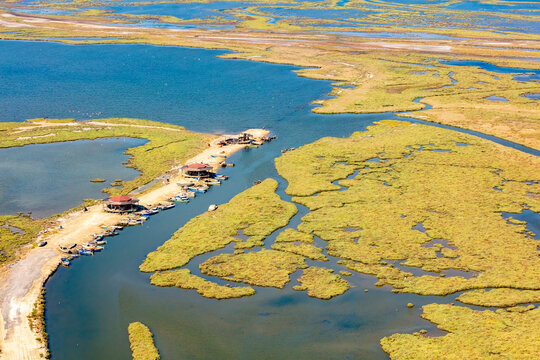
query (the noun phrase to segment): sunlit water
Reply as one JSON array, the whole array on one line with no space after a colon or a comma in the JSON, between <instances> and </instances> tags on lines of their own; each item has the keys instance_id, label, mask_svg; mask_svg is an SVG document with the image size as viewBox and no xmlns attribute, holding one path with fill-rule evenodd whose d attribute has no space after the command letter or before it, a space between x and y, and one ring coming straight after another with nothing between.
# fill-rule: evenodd
<instances>
[{"instance_id":1,"label":"sunlit water","mask_svg":"<svg viewBox=\"0 0 540 360\"><path fill-rule=\"evenodd\" d=\"M114 179L131 180L140 173L134 169L123 167L122 162L128 161L128 156L123 154L127 148L143 145L147 140L125 138L113 139L84 140L69 142L33 145L4 149L0 149L0 214L13 214L31 211L33 217L44 217L59 213L79 205L86 198L102 198L107 197L100 191L109 185ZM89 181L96 178L105 179L106 183L93 183Z\"/></svg>"},{"instance_id":2,"label":"sunlit water","mask_svg":"<svg viewBox=\"0 0 540 360\"><path fill-rule=\"evenodd\" d=\"M256 180L274 176L280 183L278 192L285 200L290 198L284 194L285 182L275 173L274 160L283 148L303 145L324 136L346 137L380 119L398 119L393 114L341 115L324 116L311 113L309 103L331 91L330 83L297 77L292 71L296 67L216 58L220 51L132 45L86 46L70 46L54 44L1 42L0 47L0 73L6 81L0 82L0 105L7 110L1 113L2 121L17 121L37 116L86 118L100 116L129 116L180 124L192 130L211 132L235 132L251 127L267 126L279 139L258 149L237 153L229 159L237 165L224 171L231 179L191 202L155 216L144 225L126 229L110 241L105 251L92 257L79 259L68 269L61 268L47 283L47 328L52 356L56 359L130 359L127 327L130 322L142 321L152 329L163 359L250 358L342 358L387 359L379 345L380 338L396 332L410 332L425 328L432 334L439 334L432 324L420 318L420 305L435 302L451 302L456 296L441 298L391 293L388 288L374 288L375 278L355 273L348 280L354 287L345 294L330 301L321 301L291 290L299 275L295 273L285 290L259 288L253 297L223 301L205 299L193 291L149 286L149 274L139 273L138 267L148 253L160 245L191 218L205 211L211 203L221 204L248 187ZM300 211L290 224L295 227L307 210L299 206ZM333 258L326 266L341 270ZM198 275L197 261L187 266ZM23 57L29 50L42 56ZM406 302L412 302L417 306L408 310ZM200 261L212 255L205 255L195 260Z\"/></svg>"}]
</instances>

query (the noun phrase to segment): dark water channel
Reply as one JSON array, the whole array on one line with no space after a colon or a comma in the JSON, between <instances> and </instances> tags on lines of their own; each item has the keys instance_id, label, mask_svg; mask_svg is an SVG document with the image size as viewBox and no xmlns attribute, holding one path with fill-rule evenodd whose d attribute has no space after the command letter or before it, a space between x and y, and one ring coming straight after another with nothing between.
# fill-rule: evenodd
<instances>
[{"instance_id":1,"label":"dark water channel","mask_svg":"<svg viewBox=\"0 0 540 360\"><path fill-rule=\"evenodd\" d=\"M121 116L142 118L180 124L191 130L215 133L240 131L250 127L268 127L278 139L260 148L237 153L229 159L237 166L223 170L231 179L191 202L155 216L143 225L125 229L109 242L104 252L77 261L68 269L61 268L47 283L47 329L53 359L130 359L127 325L139 320L151 328L163 359L289 359L387 359L379 345L380 338L396 332L411 332L426 328L432 334L441 334L432 324L420 318L422 304L452 302L456 296L443 298L391 293L389 287L375 288L375 277L355 273L347 279L354 288L329 302L310 298L305 293L291 290L299 273L284 289L256 288L257 293L249 298L221 301L206 299L191 291L150 286L149 275L138 271L138 267L148 253L166 241L178 228L213 204L221 204L252 185L255 180L273 177L279 181L278 193L285 200L291 199L284 194L285 182L275 174L274 160L283 148L300 146L326 136L346 137L380 119L403 119L391 114L350 115L346 114L328 116L311 113L309 103L332 90L329 82L299 78L292 71L296 67L216 58L220 51L134 45L70 46L48 43L0 42L0 107L5 110L0 115L0 121L19 121L37 116L86 118ZM308 210L299 205L299 212L289 225L295 227ZM320 265L342 270L333 258L329 263L315 262ZM187 265L197 274L196 262ZM22 56L30 50L40 56ZM416 305L413 309L406 308L409 301ZM276 235L269 237L268 246Z\"/></svg>"}]
</instances>

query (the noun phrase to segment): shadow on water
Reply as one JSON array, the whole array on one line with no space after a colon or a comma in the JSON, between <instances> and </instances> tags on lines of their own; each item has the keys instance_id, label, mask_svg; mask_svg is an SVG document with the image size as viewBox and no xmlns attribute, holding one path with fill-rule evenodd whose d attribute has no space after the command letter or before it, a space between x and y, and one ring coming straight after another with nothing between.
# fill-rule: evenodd
<instances>
[{"instance_id":1,"label":"shadow on water","mask_svg":"<svg viewBox=\"0 0 540 360\"><path fill-rule=\"evenodd\" d=\"M325 136L346 137L378 120L386 119L407 120L390 114L349 115L320 115L311 113L309 103L332 90L329 82L296 77L292 71L297 67L216 58L222 51L136 45L111 45L69 46L49 43L3 42L0 51L0 72L5 80L0 85L1 121L17 121L37 116L86 118L100 116L128 116L180 124L191 130L216 133L241 131L247 128L266 126L278 139L257 149L237 153L229 159L238 166L222 170L231 178L218 187L190 202L153 217L144 225L125 229L108 243L106 250L92 257L79 259L68 269L61 268L47 283L47 326L53 359L130 359L127 331L128 322L142 321L152 329L163 359L250 358L344 358L387 359L378 344L381 337L397 332L411 332L424 328L434 335L437 331L433 325L420 318L422 304L453 301L455 297L424 297L408 294L391 294L388 287L374 288L375 278L356 273L347 279L354 288L329 302L310 298L305 293L291 290L298 274L285 289L257 288L254 297L224 301L206 299L191 291L150 286L149 275L139 272L138 268L148 252L153 251L193 217L206 211L210 204L222 204L260 179L271 177L279 181L278 194L285 200L291 200L284 192L287 184L275 172L274 160L283 148L297 147ZM299 212L288 226L295 228L308 210L299 205ZM334 259L318 265L338 268ZM277 233L271 235L264 246L270 246ZM40 56L24 56L30 50ZM316 244L324 248L324 242L316 238ZM407 301L419 306L407 309Z\"/></svg>"}]
</instances>

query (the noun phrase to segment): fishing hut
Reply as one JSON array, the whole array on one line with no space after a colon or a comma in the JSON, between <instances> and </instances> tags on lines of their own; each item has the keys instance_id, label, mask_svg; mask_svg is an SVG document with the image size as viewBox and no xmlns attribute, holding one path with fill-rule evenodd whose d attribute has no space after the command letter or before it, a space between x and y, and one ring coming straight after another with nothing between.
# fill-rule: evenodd
<instances>
[{"instance_id":1,"label":"fishing hut","mask_svg":"<svg viewBox=\"0 0 540 360\"><path fill-rule=\"evenodd\" d=\"M208 178L214 177L215 173L214 174L213 169L210 165L201 163L196 163L192 164L189 164L182 167L181 169L184 177L197 178L197 179Z\"/></svg>"},{"instance_id":2,"label":"fishing hut","mask_svg":"<svg viewBox=\"0 0 540 360\"><path fill-rule=\"evenodd\" d=\"M126 195L116 196L104 200L103 209L108 212L119 213L133 212L139 210L139 206L138 204L139 200Z\"/></svg>"}]
</instances>

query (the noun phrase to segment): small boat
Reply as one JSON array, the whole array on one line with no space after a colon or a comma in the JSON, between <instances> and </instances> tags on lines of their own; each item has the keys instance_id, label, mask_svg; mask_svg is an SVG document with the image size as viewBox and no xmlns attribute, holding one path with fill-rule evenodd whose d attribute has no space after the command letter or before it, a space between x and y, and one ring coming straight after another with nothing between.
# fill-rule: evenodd
<instances>
[{"instance_id":1,"label":"small boat","mask_svg":"<svg viewBox=\"0 0 540 360\"><path fill-rule=\"evenodd\" d=\"M215 204L211 204L208 209L208 211L213 211L217 210L218 206Z\"/></svg>"},{"instance_id":2,"label":"small boat","mask_svg":"<svg viewBox=\"0 0 540 360\"><path fill-rule=\"evenodd\" d=\"M71 244L67 246L58 245L59 249L59 250L65 253L71 254L76 251L73 249L77 246L76 242L75 244Z\"/></svg>"},{"instance_id":3,"label":"small boat","mask_svg":"<svg viewBox=\"0 0 540 360\"><path fill-rule=\"evenodd\" d=\"M198 185L200 186L193 187L189 187L188 190L195 193L205 193L209 188L208 186L204 185Z\"/></svg>"},{"instance_id":4,"label":"small boat","mask_svg":"<svg viewBox=\"0 0 540 360\"><path fill-rule=\"evenodd\" d=\"M93 241L99 241L103 239L104 238L103 235L97 235L96 237L95 235Z\"/></svg>"},{"instance_id":5,"label":"small boat","mask_svg":"<svg viewBox=\"0 0 540 360\"><path fill-rule=\"evenodd\" d=\"M58 248L59 246L59 250L65 253L71 253L70 249L69 249L66 247L59 245Z\"/></svg>"},{"instance_id":6,"label":"small boat","mask_svg":"<svg viewBox=\"0 0 540 360\"><path fill-rule=\"evenodd\" d=\"M194 192L188 191L184 191L186 192L182 192L176 195L177 197L194 198L196 197L196 193Z\"/></svg>"},{"instance_id":7,"label":"small boat","mask_svg":"<svg viewBox=\"0 0 540 360\"><path fill-rule=\"evenodd\" d=\"M91 250L95 249L96 245L93 243L90 242L86 243L82 243L81 245L83 249Z\"/></svg>"},{"instance_id":8,"label":"small boat","mask_svg":"<svg viewBox=\"0 0 540 360\"><path fill-rule=\"evenodd\" d=\"M128 225L130 220L128 219L123 219L119 222L124 225Z\"/></svg>"},{"instance_id":9,"label":"small boat","mask_svg":"<svg viewBox=\"0 0 540 360\"><path fill-rule=\"evenodd\" d=\"M227 180L228 178L228 176L219 174L216 174L214 178L218 180Z\"/></svg>"},{"instance_id":10,"label":"small boat","mask_svg":"<svg viewBox=\"0 0 540 360\"><path fill-rule=\"evenodd\" d=\"M83 255L93 255L93 252L91 250L87 250L82 249L78 250L78 254Z\"/></svg>"},{"instance_id":11,"label":"small boat","mask_svg":"<svg viewBox=\"0 0 540 360\"><path fill-rule=\"evenodd\" d=\"M174 197L169 199L169 200L173 201L177 203L189 203L189 199L187 198Z\"/></svg>"},{"instance_id":12,"label":"small boat","mask_svg":"<svg viewBox=\"0 0 540 360\"><path fill-rule=\"evenodd\" d=\"M38 247L45 247L43 246L47 245L47 241L41 241L37 243Z\"/></svg>"},{"instance_id":13,"label":"small boat","mask_svg":"<svg viewBox=\"0 0 540 360\"><path fill-rule=\"evenodd\" d=\"M185 179L187 180L182 180L177 182L177 185L180 186L185 187L183 186L187 187L195 185L194 184L194 182L190 180Z\"/></svg>"},{"instance_id":14,"label":"small boat","mask_svg":"<svg viewBox=\"0 0 540 360\"><path fill-rule=\"evenodd\" d=\"M67 267L70 265L70 261L66 258L62 258L61 261L62 266Z\"/></svg>"},{"instance_id":15,"label":"small boat","mask_svg":"<svg viewBox=\"0 0 540 360\"><path fill-rule=\"evenodd\" d=\"M175 204L174 203L170 203L170 204L163 205L159 208L161 208L161 210L166 210L171 209L175 207Z\"/></svg>"},{"instance_id":16,"label":"small boat","mask_svg":"<svg viewBox=\"0 0 540 360\"><path fill-rule=\"evenodd\" d=\"M289 148L283 149L282 148L281 153L284 153L295 150L295 148L293 147Z\"/></svg>"},{"instance_id":17,"label":"small boat","mask_svg":"<svg viewBox=\"0 0 540 360\"><path fill-rule=\"evenodd\" d=\"M208 185L221 185L221 182L217 179L206 179L205 182Z\"/></svg>"},{"instance_id":18,"label":"small boat","mask_svg":"<svg viewBox=\"0 0 540 360\"><path fill-rule=\"evenodd\" d=\"M106 245L107 243L107 241L105 240L95 240L91 243L93 243L97 245Z\"/></svg>"},{"instance_id":19,"label":"small boat","mask_svg":"<svg viewBox=\"0 0 540 360\"><path fill-rule=\"evenodd\" d=\"M159 213L159 209L156 208L156 210L153 209L144 211L140 213L140 215L145 216L149 216L154 215L158 213Z\"/></svg>"},{"instance_id":20,"label":"small boat","mask_svg":"<svg viewBox=\"0 0 540 360\"><path fill-rule=\"evenodd\" d=\"M92 250L95 252L99 252L103 250L105 248L102 246L97 246Z\"/></svg>"},{"instance_id":21,"label":"small boat","mask_svg":"<svg viewBox=\"0 0 540 360\"><path fill-rule=\"evenodd\" d=\"M257 185L261 183L263 181L259 180L256 180L254 183L254 185Z\"/></svg>"},{"instance_id":22,"label":"small boat","mask_svg":"<svg viewBox=\"0 0 540 360\"><path fill-rule=\"evenodd\" d=\"M114 230L108 230L106 231L101 235L105 237L106 236L114 236L119 235L117 234L119 233Z\"/></svg>"}]
</instances>

